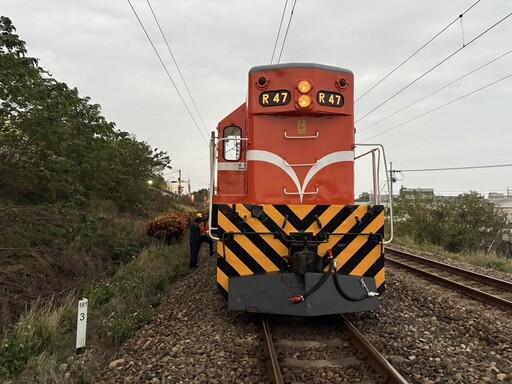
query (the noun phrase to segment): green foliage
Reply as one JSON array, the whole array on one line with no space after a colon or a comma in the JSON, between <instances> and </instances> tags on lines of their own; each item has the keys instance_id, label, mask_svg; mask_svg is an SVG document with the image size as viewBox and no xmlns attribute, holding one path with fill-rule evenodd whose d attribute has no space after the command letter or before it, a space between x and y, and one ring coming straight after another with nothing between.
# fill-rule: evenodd
<instances>
[{"instance_id":1,"label":"green foliage","mask_svg":"<svg viewBox=\"0 0 512 384\"><path fill-rule=\"evenodd\" d=\"M173 279L186 272L187 253L178 246L147 252L137 257L143 245L148 244L141 221L145 217L168 211L173 202L147 188L147 179L163 180L160 175L170 162L167 155L117 128L102 116L101 107L79 93L77 89L55 80L49 72L40 67L37 59L28 57L25 42L19 38L11 21L2 15L0 22L0 269L7 272L0 282L0 301L3 342L0 346L0 379L11 376L32 362L42 370L44 362L55 361L52 354L64 337L71 338L76 317L76 297L70 292L86 283L91 287L87 293L98 307L92 307L88 336L99 335L109 343L116 343L149 320L150 309L160 303L161 293ZM46 299L56 294L62 299L68 292L73 301L66 304L64 311L45 302L35 306L31 301L38 297ZM19 323L9 328L4 325L20 315L26 306L31 304L29 316L23 316ZM95 318L106 318L114 312L110 329L94 323ZM114 276L110 282L94 283L107 277L107 272Z\"/></svg>"},{"instance_id":2,"label":"green foliage","mask_svg":"<svg viewBox=\"0 0 512 384\"><path fill-rule=\"evenodd\" d=\"M161 304L162 295L172 282L188 273L188 250L185 244L176 244L172 246L153 246L145 250L129 264L122 266L112 278L89 286L77 295L71 294L59 308L53 303L39 302L14 326L6 333L0 345L0 379L16 377L18 373L24 370L30 361L37 366L30 368L42 375L46 369L59 371L58 367L42 367L38 362L47 363L51 360L55 365L69 354L69 344L73 344L74 324L76 317L76 302L78 297L85 297L89 298L88 319L88 345L93 345L96 350L110 350L113 345L117 346L131 336L135 331L151 321L154 308ZM87 374L97 379L98 369ZM71 381L77 382L78 378L72 376ZM63 339L67 340L64 346Z\"/></svg>"},{"instance_id":3,"label":"green foliage","mask_svg":"<svg viewBox=\"0 0 512 384\"><path fill-rule=\"evenodd\" d=\"M5 377L11 377L24 369L30 358L37 356L45 351L52 352L59 336L59 330L63 322L63 312L62 308L53 308L52 313L44 308L43 302L37 302L27 314L16 324L8 330L0 346L0 378ZM49 307L54 306L51 302Z\"/></svg>"},{"instance_id":4,"label":"green foliage","mask_svg":"<svg viewBox=\"0 0 512 384\"><path fill-rule=\"evenodd\" d=\"M204 188L197 191L193 192L195 204L202 205L204 205L205 199L205 198L208 199L209 197L209 190L206 188Z\"/></svg>"},{"instance_id":5,"label":"green foliage","mask_svg":"<svg viewBox=\"0 0 512 384\"><path fill-rule=\"evenodd\" d=\"M495 232L506 224L505 214L498 207L475 192L463 194L451 199L432 196L421 196L417 194L400 197L396 202L395 210L396 224L396 230L398 234L409 236L419 243L429 243L440 246L451 252L459 252L465 250L474 250L481 246L486 237L488 232Z\"/></svg>"},{"instance_id":6,"label":"green foliage","mask_svg":"<svg viewBox=\"0 0 512 384\"><path fill-rule=\"evenodd\" d=\"M45 70L38 66L37 59L26 57L25 43L14 33L15 29L8 17L0 17L0 194L21 202L35 203L46 202L71 202L79 206L93 199L110 199L123 209L135 209L146 202L148 196L147 181L150 177L158 180L158 175L170 162L169 157L162 151L154 150L146 143L137 141L131 134L115 129L115 124L107 121L101 114L101 106L91 103L90 97L79 97L78 90L56 80Z\"/></svg>"},{"instance_id":7,"label":"green foliage","mask_svg":"<svg viewBox=\"0 0 512 384\"><path fill-rule=\"evenodd\" d=\"M133 311L129 311L129 313L111 313L109 317L105 320L103 324L105 328L107 337L114 345L118 345L127 340L134 332L150 322L152 313L146 309L147 310Z\"/></svg>"},{"instance_id":8,"label":"green foliage","mask_svg":"<svg viewBox=\"0 0 512 384\"><path fill-rule=\"evenodd\" d=\"M2 348L2 353L0 356L0 377L9 377L21 371L24 367L33 352L18 343L13 332L10 332L4 340L4 344Z\"/></svg>"},{"instance_id":9,"label":"green foliage","mask_svg":"<svg viewBox=\"0 0 512 384\"><path fill-rule=\"evenodd\" d=\"M133 262L122 267L113 278L90 286L83 291L81 296L89 298L91 308L101 308L100 311L106 314L102 323L98 325L97 332L102 335L106 342L112 345L117 345L122 342L134 332L149 321L152 308L161 304L161 296L171 282L190 273L187 267L188 257L188 252L184 244L176 244L170 247L164 246L154 246L145 250Z\"/></svg>"},{"instance_id":10,"label":"green foliage","mask_svg":"<svg viewBox=\"0 0 512 384\"><path fill-rule=\"evenodd\" d=\"M357 202L370 202L371 197L369 193L367 192L362 192L357 199L354 200Z\"/></svg>"}]
</instances>

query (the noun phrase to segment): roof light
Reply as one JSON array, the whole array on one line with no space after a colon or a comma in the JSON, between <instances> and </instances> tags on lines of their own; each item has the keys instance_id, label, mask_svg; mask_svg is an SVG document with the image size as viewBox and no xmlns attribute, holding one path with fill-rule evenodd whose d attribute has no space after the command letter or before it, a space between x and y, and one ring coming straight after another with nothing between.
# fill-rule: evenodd
<instances>
[{"instance_id":1,"label":"roof light","mask_svg":"<svg viewBox=\"0 0 512 384\"><path fill-rule=\"evenodd\" d=\"M300 81L297 87L299 91L299 92L304 94L310 91L312 87L310 83L308 81L304 80L303 80L301 81Z\"/></svg>"},{"instance_id":2,"label":"roof light","mask_svg":"<svg viewBox=\"0 0 512 384\"><path fill-rule=\"evenodd\" d=\"M311 98L307 95L301 95L298 100L298 103L301 108L307 108L310 106L311 102Z\"/></svg>"}]
</instances>

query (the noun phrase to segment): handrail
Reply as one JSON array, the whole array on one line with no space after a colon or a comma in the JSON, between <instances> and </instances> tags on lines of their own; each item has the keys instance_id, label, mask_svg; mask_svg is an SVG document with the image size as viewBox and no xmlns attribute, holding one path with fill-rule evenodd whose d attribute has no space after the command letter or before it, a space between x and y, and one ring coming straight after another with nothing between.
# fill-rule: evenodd
<instances>
[{"instance_id":1,"label":"handrail","mask_svg":"<svg viewBox=\"0 0 512 384\"><path fill-rule=\"evenodd\" d=\"M216 153L215 135L212 131L210 142L210 180L209 201L209 205L208 228L208 235L213 239L217 241L221 239L212 234L213 229L217 230L219 228L212 228L212 223L213 201L213 193L215 186L215 178L216 158L217 160Z\"/></svg>"},{"instance_id":2,"label":"handrail","mask_svg":"<svg viewBox=\"0 0 512 384\"><path fill-rule=\"evenodd\" d=\"M389 173L387 165L387 161L385 152L384 148L382 144L356 144L354 145L358 146L375 147L379 147L382 152L383 161L385 169L386 177L386 183L388 188L389 198L389 202L390 224L390 238L383 243L388 244L393 240L394 234L394 227L393 204L393 198L392 193L391 182ZM373 152L373 149L364 154L357 157L358 158Z\"/></svg>"},{"instance_id":3,"label":"handrail","mask_svg":"<svg viewBox=\"0 0 512 384\"><path fill-rule=\"evenodd\" d=\"M318 138L319 136L319 132L317 131L315 131L315 135L313 136L289 136L288 137L287 132L285 129L284 133L284 137L287 139L311 139Z\"/></svg>"},{"instance_id":4,"label":"handrail","mask_svg":"<svg viewBox=\"0 0 512 384\"><path fill-rule=\"evenodd\" d=\"M283 190L284 194L289 195L312 195L317 194L319 193L319 189L317 186L315 192L287 192L286 187L284 187Z\"/></svg>"}]
</instances>

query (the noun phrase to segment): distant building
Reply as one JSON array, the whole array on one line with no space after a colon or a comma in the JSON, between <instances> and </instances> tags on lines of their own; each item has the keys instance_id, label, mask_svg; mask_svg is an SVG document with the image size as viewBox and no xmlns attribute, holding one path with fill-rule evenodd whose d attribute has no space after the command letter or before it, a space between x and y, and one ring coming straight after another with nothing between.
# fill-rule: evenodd
<instances>
[{"instance_id":1,"label":"distant building","mask_svg":"<svg viewBox=\"0 0 512 384\"><path fill-rule=\"evenodd\" d=\"M434 196L434 189L432 188L407 188L403 186L401 186L399 193L400 196L412 196L416 194L418 194L422 197Z\"/></svg>"},{"instance_id":2,"label":"distant building","mask_svg":"<svg viewBox=\"0 0 512 384\"><path fill-rule=\"evenodd\" d=\"M177 177L176 179L167 181L167 190L173 194L190 196L190 192L189 181L185 180L181 180L181 182Z\"/></svg>"},{"instance_id":3,"label":"distant building","mask_svg":"<svg viewBox=\"0 0 512 384\"><path fill-rule=\"evenodd\" d=\"M503 194L501 193L489 193L489 201L490 201L499 206L507 215L507 223L512 224L512 196Z\"/></svg>"}]
</instances>

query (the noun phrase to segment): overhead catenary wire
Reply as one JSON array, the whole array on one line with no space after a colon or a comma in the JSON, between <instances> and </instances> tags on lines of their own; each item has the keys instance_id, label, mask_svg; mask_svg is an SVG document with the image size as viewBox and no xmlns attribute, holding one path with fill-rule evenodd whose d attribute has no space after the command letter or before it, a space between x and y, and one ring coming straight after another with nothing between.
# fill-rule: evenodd
<instances>
[{"instance_id":1,"label":"overhead catenary wire","mask_svg":"<svg viewBox=\"0 0 512 384\"><path fill-rule=\"evenodd\" d=\"M447 61L458 53L462 50L470 45L505 20L512 15L512 12L491 26L464 45L439 62L431 68L424 73L408 84L379 104L360 118L356 120L356 123L360 121L365 118L384 105L392 99L414 84L421 79Z\"/></svg>"},{"instance_id":2,"label":"overhead catenary wire","mask_svg":"<svg viewBox=\"0 0 512 384\"><path fill-rule=\"evenodd\" d=\"M127 1L145 34L165 71L169 79L176 90L181 100L194 123L200 134L203 139L207 145L209 145L208 141L205 137L201 129L194 118L191 112L179 90L174 81L161 57L152 40L142 22L132 4L129 0Z\"/></svg>"},{"instance_id":3,"label":"overhead catenary wire","mask_svg":"<svg viewBox=\"0 0 512 384\"><path fill-rule=\"evenodd\" d=\"M393 130L409 123L427 115L447 106L456 102L473 94L489 87L502 81L503 81L512 76L512 73L499 79L493 82L479 88L473 91L468 93L453 100L426 112L420 115L410 119L400 124L394 126L381 132L361 141L364 142Z\"/></svg>"},{"instance_id":4,"label":"overhead catenary wire","mask_svg":"<svg viewBox=\"0 0 512 384\"><path fill-rule=\"evenodd\" d=\"M357 99L355 100L354 104L356 103L369 93L400 68L432 42L451 26L458 20L462 20L463 16L470 10L482 0L478 0L472 5L452 21L434 36L425 43L412 54L397 66L380 80L364 93Z\"/></svg>"},{"instance_id":5,"label":"overhead catenary wire","mask_svg":"<svg viewBox=\"0 0 512 384\"><path fill-rule=\"evenodd\" d=\"M482 69L500 59L511 53L512 53L512 49L499 56L475 69L456 79L421 98L396 111L389 115L365 127L358 131L358 133L364 132L366 130L390 118L418 103L439 92L445 89L459 81Z\"/></svg>"},{"instance_id":6,"label":"overhead catenary wire","mask_svg":"<svg viewBox=\"0 0 512 384\"><path fill-rule=\"evenodd\" d=\"M169 53L175 65L183 83L198 116L207 135L209 135L209 132L206 126L198 109L194 99L190 91L178 64L176 60L161 26L152 6L150 0L146 0L157 25L164 41L167 47Z\"/></svg>"},{"instance_id":7,"label":"overhead catenary wire","mask_svg":"<svg viewBox=\"0 0 512 384\"><path fill-rule=\"evenodd\" d=\"M287 38L289 30L294 13L295 8L297 3L297 0L294 0L294 2L291 10L290 19L289 17L287 28L284 37L279 55L277 62L278 63L280 62L281 58L284 48Z\"/></svg>"},{"instance_id":8,"label":"overhead catenary wire","mask_svg":"<svg viewBox=\"0 0 512 384\"><path fill-rule=\"evenodd\" d=\"M512 164L495 164L493 165L482 165L470 166L452 167L434 168L412 169L407 169L393 170L396 172L420 172L443 171L460 170L481 169L490 168L511 167L512 165Z\"/></svg>"},{"instance_id":9,"label":"overhead catenary wire","mask_svg":"<svg viewBox=\"0 0 512 384\"><path fill-rule=\"evenodd\" d=\"M275 43L274 46L270 63L271 65L273 62L274 58L278 42L281 31L282 26L288 2L288 0L286 0L284 5L282 14L278 30Z\"/></svg>"},{"instance_id":10,"label":"overhead catenary wire","mask_svg":"<svg viewBox=\"0 0 512 384\"><path fill-rule=\"evenodd\" d=\"M496 192L502 190L504 191L508 189L505 187L499 187L501 188L487 189L472 189L471 187L470 191L475 192L481 193L486 192ZM437 190L436 193L465 193L468 191L466 190Z\"/></svg>"}]
</instances>

